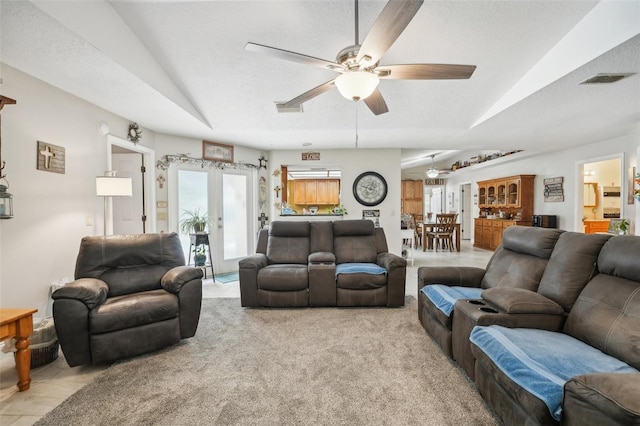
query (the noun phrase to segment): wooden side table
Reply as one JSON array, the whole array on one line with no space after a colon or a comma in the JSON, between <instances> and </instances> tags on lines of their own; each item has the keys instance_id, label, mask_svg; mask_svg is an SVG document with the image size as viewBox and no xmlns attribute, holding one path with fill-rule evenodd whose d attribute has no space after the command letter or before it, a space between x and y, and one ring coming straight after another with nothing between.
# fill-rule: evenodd
<instances>
[{"instance_id":1,"label":"wooden side table","mask_svg":"<svg viewBox=\"0 0 640 426\"><path fill-rule=\"evenodd\" d=\"M18 375L18 380L17 384L19 391L25 391L29 389L31 381L30 376L30 371L31 353L29 349L29 337L33 331L33 321L32 316L38 309L0 308L0 340L13 337L16 339L16 350L15 358Z\"/></svg>"}]
</instances>

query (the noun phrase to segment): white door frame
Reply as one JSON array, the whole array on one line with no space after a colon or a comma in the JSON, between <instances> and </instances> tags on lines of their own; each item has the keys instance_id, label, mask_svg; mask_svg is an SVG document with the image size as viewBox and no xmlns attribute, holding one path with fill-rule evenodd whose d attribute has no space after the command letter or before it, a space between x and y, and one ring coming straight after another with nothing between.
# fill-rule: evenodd
<instances>
[{"instance_id":1,"label":"white door frame","mask_svg":"<svg viewBox=\"0 0 640 426\"><path fill-rule=\"evenodd\" d=\"M607 160L620 159L620 166L621 198L621 217L624 217L625 212L627 188L628 184L626 177L626 172L625 153L622 152L609 155L580 160L575 163L575 183L574 192L576 195L574 209L574 231L579 232L584 232L584 225L582 220L584 213L584 164L590 163L594 163Z\"/></svg>"},{"instance_id":2,"label":"white door frame","mask_svg":"<svg viewBox=\"0 0 640 426\"><path fill-rule=\"evenodd\" d=\"M112 169L113 164L111 155L113 146L117 146L135 152L142 154L145 168L144 180L145 192L144 199L147 219L145 227L147 233L156 233L156 204L155 181L155 150L145 147L112 135L107 135L107 171ZM113 233L113 206L110 196L107 200L106 223L106 234L109 235Z\"/></svg>"}]
</instances>

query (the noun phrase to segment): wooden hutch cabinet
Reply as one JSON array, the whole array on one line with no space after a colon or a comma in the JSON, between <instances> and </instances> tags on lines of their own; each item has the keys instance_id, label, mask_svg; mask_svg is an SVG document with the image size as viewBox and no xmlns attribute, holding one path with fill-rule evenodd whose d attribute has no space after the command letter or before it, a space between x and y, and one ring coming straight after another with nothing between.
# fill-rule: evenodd
<instances>
[{"instance_id":1,"label":"wooden hutch cabinet","mask_svg":"<svg viewBox=\"0 0 640 426\"><path fill-rule=\"evenodd\" d=\"M531 226L533 213L534 175L518 175L478 182L478 206L480 210L480 217L474 220L474 247L494 250L501 244L503 230L513 225ZM501 211L505 217L500 219Z\"/></svg>"},{"instance_id":2,"label":"wooden hutch cabinet","mask_svg":"<svg viewBox=\"0 0 640 426\"><path fill-rule=\"evenodd\" d=\"M403 214L412 214L414 217L419 216L419 220L423 215L423 197L424 189L422 180L402 180L401 195L402 199L401 208Z\"/></svg>"}]
</instances>

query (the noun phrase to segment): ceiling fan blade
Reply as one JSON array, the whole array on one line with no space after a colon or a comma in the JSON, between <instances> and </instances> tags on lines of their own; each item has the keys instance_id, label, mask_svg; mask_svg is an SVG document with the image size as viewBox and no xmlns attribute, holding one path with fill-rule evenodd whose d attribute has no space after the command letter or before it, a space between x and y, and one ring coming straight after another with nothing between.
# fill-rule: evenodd
<instances>
[{"instance_id":1,"label":"ceiling fan blade","mask_svg":"<svg viewBox=\"0 0 640 426\"><path fill-rule=\"evenodd\" d=\"M334 87L334 80L331 80L310 90L296 97L285 103L279 104L279 106L287 108L292 107L296 107L305 102L310 100L319 95L329 90Z\"/></svg>"},{"instance_id":2,"label":"ceiling fan blade","mask_svg":"<svg viewBox=\"0 0 640 426\"><path fill-rule=\"evenodd\" d=\"M369 33L362 44L357 56L357 62L365 68L378 62L383 55L397 39L407 26L422 5L423 0L390 0L375 21ZM371 59L363 63L362 60L365 56Z\"/></svg>"},{"instance_id":3,"label":"ceiling fan blade","mask_svg":"<svg viewBox=\"0 0 640 426\"><path fill-rule=\"evenodd\" d=\"M426 80L449 79L469 79L477 67L474 65L438 64L405 64L403 65L387 65L376 67L375 71L378 72L381 79Z\"/></svg>"},{"instance_id":4,"label":"ceiling fan blade","mask_svg":"<svg viewBox=\"0 0 640 426\"><path fill-rule=\"evenodd\" d=\"M286 60L299 63L337 71L341 72L344 71L344 67L340 64L326 60L306 55L277 48L249 42L245 46L245 50L270 56L283 60Z\"/></svg>"},{"instance_id":5,"label":"ceiling fan blade","mask_svg":"<svg viewBox=\"0 0 640 426\"><path fill-rule=\"evenodd\" d=\"M386 103L381 93L377 87L371 95L364 99L364 101L367 106L375 115L379 115L388 112L388 108Z\"/></svg>"}]
</instances>

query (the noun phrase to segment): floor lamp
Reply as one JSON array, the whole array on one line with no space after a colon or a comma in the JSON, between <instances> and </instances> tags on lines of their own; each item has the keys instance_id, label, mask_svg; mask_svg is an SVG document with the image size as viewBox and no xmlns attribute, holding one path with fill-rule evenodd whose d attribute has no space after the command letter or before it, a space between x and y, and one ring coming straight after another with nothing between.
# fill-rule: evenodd
<instances>
[{"instance_id":1,"label":"floor lamp","mask_svg":"<svg viewBox=\"0 0 640 426\"><path fill-rule=\"evenodd\" d=\"M97 196L104 197L104 236L106 236L107 212L108 205L106 199L117 196L125 196L132 197L132 178L116 177L115 175L116 171L109 171L104 174L106 175L96 177L96 192Z\"/></svg>"}]
</instances>

